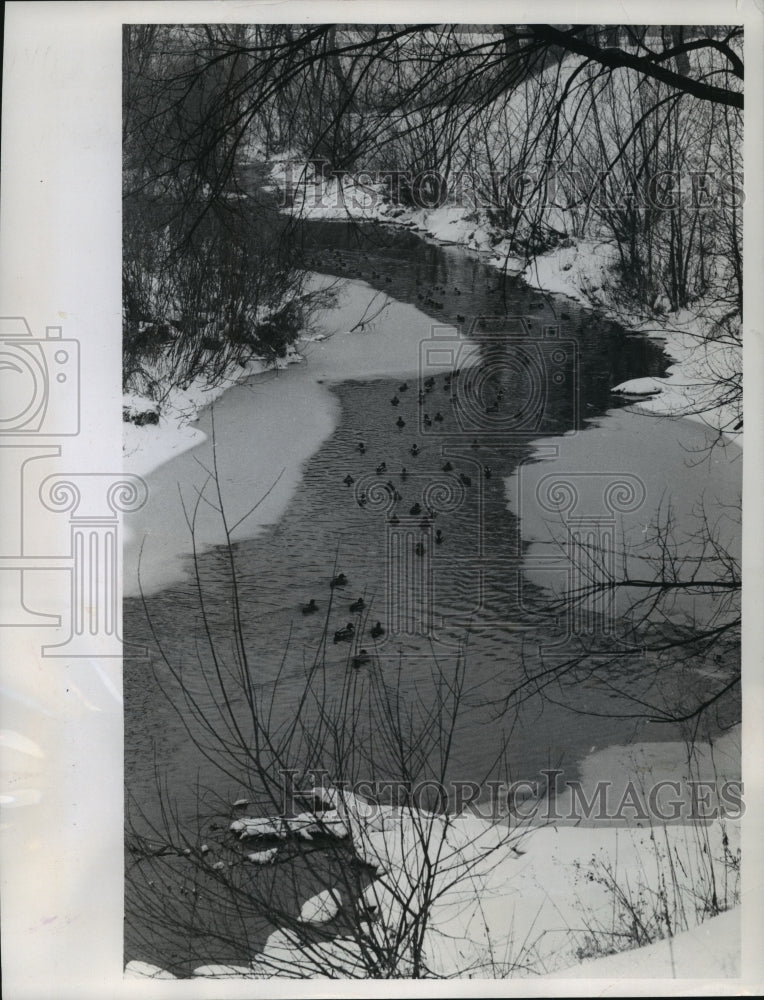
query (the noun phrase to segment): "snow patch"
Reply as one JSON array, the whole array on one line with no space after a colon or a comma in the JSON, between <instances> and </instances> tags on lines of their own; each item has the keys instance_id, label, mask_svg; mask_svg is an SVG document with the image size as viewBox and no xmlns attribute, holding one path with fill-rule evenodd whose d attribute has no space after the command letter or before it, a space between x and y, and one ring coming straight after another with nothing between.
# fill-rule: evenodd
<instances>
[{"instance_id":1,"label":"snow patch","mask_svg":"<svg viewBox=\"0 0 764 1000\"><path fill-rule=\"evenodd\" d=\"M330 889L321 892L307 900L301 908L299 917L300 923L313 924L325 924L334 919L339 913L341 905L341 896L338 890Z\"/></svg>"}]
</instances>

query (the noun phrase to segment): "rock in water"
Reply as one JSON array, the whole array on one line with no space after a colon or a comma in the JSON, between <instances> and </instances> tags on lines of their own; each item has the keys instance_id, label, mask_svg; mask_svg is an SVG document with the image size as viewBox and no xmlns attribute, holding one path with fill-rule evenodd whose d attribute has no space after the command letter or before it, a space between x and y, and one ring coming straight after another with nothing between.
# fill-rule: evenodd
<instances>
[{"instance_id":1,"label":"rock in water","mask_svg":"<svg viewBox=\"0 0 764 1000\"><path fill-rule=\"evenodd\" d=\"M252 852L247 855L247 859L251 862L257 864L268 864L272 862L278 853L278 848L272 848L268 850L257 852Z\"/></svg>"},{"instance_id":2,"label":"rock in water","mask_svg":"<svg viewBox=\"0 0 764 1000\"><path fill-rule=\"evenodd\" d=\"M284 839L285 833L278 817L268 818L243 817L231 823L229 829L232 833L239 833L240 839L251 838Z\"/></svg>"}]
</instances>

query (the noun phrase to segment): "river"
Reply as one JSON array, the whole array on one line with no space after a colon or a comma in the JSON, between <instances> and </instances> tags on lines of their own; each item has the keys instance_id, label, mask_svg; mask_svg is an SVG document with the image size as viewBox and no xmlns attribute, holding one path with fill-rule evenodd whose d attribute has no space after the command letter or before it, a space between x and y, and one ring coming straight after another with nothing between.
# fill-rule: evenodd
<instances>
[{"instance_id":1,"label":"river","mask_svg":"<svg viewBox=\"0 0 764 1000\"><path fill-rule=\"evenodd\" d=\"M540 442L573 439L586 454L587 433L597 444L588 468L627 470L645 442L633 441L634 416L622 412L619 434L595 437L619 403L610 388L631 376L664 375L668 360L657 344L560 298L543 296L459 247L437 245L403 229L324 222L305 226L306 266L319 274L365 282L374 304L354 332L342 331L354 364L338 377L322 356L322 340L306 345L307 363L280 373L270 410L257 391L268 375L229 390L213 407L217 457L233 523L274 484L261 476L253 456L253 422L277 449L293 439L299 455L274 487L281 500L269 515L239 527L233 545L243 641L258 697L273 690L272 726L286 727L319 660L324 706L341 697L351 673L356 689L371 670L390 678L410 710L434 692L433 662L441 679L463 669L462 715L455 725L445 774L451 779L537 778L543 768L562 766L569 776L592 749L644 740L680 738L680 729L608 716L609 698L582 699L579 687L559 685L552 700L536 696L507 712L503 700L523 679L523 657L551 628L543 579L523 569L530 549L516 511L508 504L507 485ZM157 777L174 803L181 828L197 829L220 802L234 802L247 788L246 780L217 772L214 740L205 737L206 753L192 743L181 712L169 704L161 689L174 690L171 668L182 668L186 693L219 731L225 725L206 636L229 652L232 590L228 549L208 543L200 547L196 570L204 592L208 619L206 629L187 543L157 561L157 575L145 598L152 628L138 596L124 601L125 776L129 797L153 825L161 826ZM161 547L162 530L179 536L187 531L177 496L185 490L187 513L213 459L209 442L149 475L150 505L130 524L135 535ZM671 485L671 466L683 445L667 431L664 462L651 458L652 492ZM369 754L357 767L385 777L395 769L381 747L373 768ZM682 473L680 489L700 492L708 473L701 467ZM373 741L372 701L359 698L369 717L356 719L358 737ZM376 344L389 326L397 363L379 361ZM331 640L350 621L356 630L351 643ZM517 316L531 317L531 336L516 325ZM328 581L342 571L348 584L332 589ZM703 433L681 422L686 434L699 443ZM207 501L201 502L203 518L216 518ZM619 678L624 688L639 682L627 673ZM209 411L199 425L211 438ZM372 322L369 316L389 299L388 307ZM369 658L352 670L361 649ZM350 608L360 597L365 605L360 613ZM149 958L134 941L133 955ZM619 449L631 433L630 452ZM302 613L312 599L317 613ZM385 634L371 636L378 620Z\"/></svg>"}]
</instances>

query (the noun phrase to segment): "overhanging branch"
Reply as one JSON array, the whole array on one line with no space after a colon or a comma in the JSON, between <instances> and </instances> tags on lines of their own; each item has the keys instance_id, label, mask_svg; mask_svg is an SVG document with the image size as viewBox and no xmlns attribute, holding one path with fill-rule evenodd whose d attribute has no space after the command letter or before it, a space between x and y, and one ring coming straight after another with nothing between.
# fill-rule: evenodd
<instances>
[{"instance_id":1,"label":"overhanging branch","mask_svg":"<svg viewBox=\"0 0 764 1000\"><path fill-rule=\"evenodd\" d=\"M564 31L551 25L535 24L528 27L534 39L551 44L556 44L571 52L581 55L610 69L625 68L634 69L644 76L667 84L685 93L713 103L743 110L744 104L742 92L712 85L676 72L656 63L650 57L638 56L618 48L602 48L569 31Z\"/></svg>"}]
</instances>

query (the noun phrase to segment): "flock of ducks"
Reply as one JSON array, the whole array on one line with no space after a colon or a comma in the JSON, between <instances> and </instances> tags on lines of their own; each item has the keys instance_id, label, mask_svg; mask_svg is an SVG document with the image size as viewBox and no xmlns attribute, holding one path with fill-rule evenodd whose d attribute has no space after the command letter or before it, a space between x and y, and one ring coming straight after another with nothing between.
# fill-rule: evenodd
<instances>
[{"instance_id":1,"label":"flock of ducks","mask_svg":"<svg viewBox=\"0 0 764 1000\"><path fill-rule=\"evenodd\" d=\"M352 258L352 271L362 278L369 277L373 280L391 284L394 280L393 276L380 272L371 262L368 254L355 251L344 251L334 248L331 252L334 266L341 271L347 271L350 266L348 258ZM436 311L442 311L446 305L446 299L450 297L454 304L462 295L462 290L456 285L448 288L445 284L435 283L417 292L417 300L424 306ZM484 284L484 291L491 293L503 292L505 286L502 276L495 279L487 274ZM527 310L543 310L548 304L543 298L537 297L527 303ZM321 268L321 258L311 257L306 260L308 266ZM571 313L562 311L559 318L563 321L571 321ZM466 315L456 312L457 323L466 323ZM415 285L421 288L425 283L418 276L415 280Z\"/></svg>"},{"instance_id":2,"label":"flock of ducks","mask_svg":"<svg viewBox=\"0 0 764 1000\"><path fill-rule=\"evenodd\" d=\"M447 295L462 296L461 290L455 285L451 291L444 285L437 284L417 294L418 300L431 309L443 310ZM355 624L351 621L334 632L334 643L349 642L357 635ZM425 510L418 501L409 508L409 516L423 516L422 527L429 527L436 514L429 508ZM424 406L427 397L437 386L433 375L424 380L418 398L418 406ZM363 647L352 659L352 665L357 669L371 661L371 654ZM425 428L444 422L444 416L438 409L433 416L425 411L422 421ZM456 369L445 376L443 389L450 394L461 371ZM404 381L389 402L396 409L401 403L401 396L409 390L409 384ZM331 579L329 585L331 589L345 587L349 583L346 575L340 572ZM349 605L351 613L359 615L367 608L364 599L360 597ZM371 638L378 639L386 633L381 621L377 621L370 629ZM391 479L387 484L395 505L404 499ZM312 614L320 609L314 598L301 608L304 615ZM472 478L464 472L458 472L459 481L466 487L472 486ZM434 534L434 543L440 547L446 539L439 528ZM376 473L381 476L389 471L385 460L376 466ZM416 459L422 449L414 441L408 453ZM399 414L394 424L400 432L406 427L406 421ZM404 484L410 474L404 465L398 475ZM415 546L416 555L423 556L426 550L423 541ZM334 250L337 265L343 269L347 266L341 259L340 251ZM347 488L353 485L354 478L348 473L342 481ZM541 300L530 302L530 308L541 309L546 304ZM357 450L361 456L367 452L363 441L357 443ZM454 471L453 463L446 461L442 468L447 473ZM361 494L356 500L362 508L367 502L366 494ZM483 472L485 479L490 479L492 474L490 467L484 465ZM393 526L401 521L394 511L389 520ZM381 279L383 275L372 268L370 274L373 279ZM456 313L457 322L466 322L466 315ZM480 448L479 442L474 440L471 447ZM486 410L498 408L498 401ZM391 276L383 276L388 283L392 282ZM570 314L562 314L563 319L570 319ZM456 403L453 393L449 402ZM477 324L485 328L485 320ZM500 280L495 290L502 288ZM416 278L416 284L421 286L421 281ZM365 253L361 259L369 260Z\"/></svg>"},{"instance_id":3,"label":"flock of ducks","mask_svg":"<svg viewBox=\"0 0 764 1000\"><path fill-rule=\"evenodd\" d=\"M423 405L428 393L432 392L436 387L435 376L430 376L422 382L422 390L419 394L419 406ZM401 404L401 396L410 390L407 382L403 382L389 402L394 408ZM443 389L450 392L454 381L462 372L457 369L445 375ZM404 498L390 478L386 484L395 505ZM426 412L423 421L425 427L430 427L435 423L442 423L444 419L443 414L438 410L432 419ZM417 501L409 510L409 516L418 516L424 512L422 507ZM458 475L461 483L466 487L472 486L472 478L461 471ZM383 460L376 467L376 473L380 476L388 472L387 462ZM415 458L423 451L415 441L409 449L409 454ZM429 508L424 514L423 527L427 527L431 519L436 516ZM366 507L368 500L366 494L362 493L357 496L356 501L360 507ZM348 472L342 481L346 487L352 486L355 480ZM355 445L359 454L364 455L367 449L365 442L361 441ZM399 474L401 482L405 482L410 474L404 465ZM394 511L388 522L394 525L401 523L397 513ZM436 544L441 545L444 540L443 532L437 531L435 539ZM402 429L407 425L400 415L395 422L396 427ZM491 479L492 472L489 466L484 466L483 472L485 479ZM449 460L442 467L444 472L451 472L455 469ZM480 442L475 438L470 446L474 449L480 449Z\"/></svg>"},{"instance_id":4,"label":"flock of ducks","mask_svg":"<svg viewBox=\"0 0 764 1000\"><path fill-rule=\"evenodd\" d=\"M333 639L335 644L353 641L359 633L353 620L335 631ZM409 509L409 516L422 516L422 528L429 527L437 514L416 501ZM446 287L435 285L427 295L420 293L417 297L431 308L442 309L444 304L432 298L432 293L447 294ZM433 375L423 380L418 396L418 404L420 408L424 406L428 395L436 389L436 380ZM455 369L444 377L443 390L450 394L450 403L455 404L454 387L462 371ZM424 412L422 416L422 424L427 429L444 422L445 417L439 408L434 413ZM372 657L366 648L362 648L351 659L352 666L357 669L371 662ZM411 390L408 382L403 381L389 402L395 410L401 405L403 395ZM331 579L329 585L331 590L347 586L349 581L344 573L340 572ZM360 615L366 608L365 600L361 596L349 605L351 614ZM386 485L396 506L404 498L390 478ZM381 621L376 621L368 632L375 641L386 633ZM314 598L301 608L304 615L312 614L320 609ZM466 487L472 486L472 478L464 472L458 472L459 481ZM421 454L422 450L415 440L409 448L409 453L414 459ZM438 528L433 537L434 545L441 546L445 540L443 532ZM381 476L388 472L388 464L384 459L376 467L376 473ZM395 421L397 431L403 431L407 424L402 415L398 414ZM415 553L422 557L427 550L423 541L415 545ZM410 474L404 465L399 472L400 483L405 483ZM342 481L346 487L352 486L355 480L348 472ZM367 450L366 444L360 440L356 446L358 453L363 456ZM364 507L369 500L364 493L357 497L358 506ZM443 472L454 472L454 467L449 460L442 466ZM388 522L394 525L401 522L394 510ZM491 469L485 465L483 472L486 479L491 479ZM453 295L460 296L462 291L454 286ZM457 313L457 320L462 323L466 317ZM474 440L471 447L480 448L479 442ZM372 278L381 276L372 272Z\"/></svg>"},{"instance_id":5,"label":"flock of ducks","mask_svg":"<svg viewBox=\"0 0 764 1000\"><path fill-rule=\"evenodd\" d=\"M409 517L422 517L421 524L422 529L430 527L436 515L435 511L416 500L408 510ZM334 632L333 640L335 644L354 641L359 635L360 624L349 621ZM425 399L436 387L435 376L430 376L423 381L418 404L423 405ZM358 668L370 662L372 657L367 649L362 648L351 659L352 666ZM403 395L411 390L408 382L403 381L390 401L392 407L396 408L401 404ZM339 572L328 581L331 590L348 586L349 581L344 572ZM386 484L395 507L403 501L403 496L392 479L388 479ZM360 597L349 605L350 613L360 616L367 608L364 598ZM370 637L375 640L386 634L381 621L376 621L369 630ZM445 376L443 388L450 392L454 380L460 376L458 368ZM302 609L303 614L308 615L318 611L319 607L315 599L311 599ZM437 411L432 419L424 413L425 426L443 422L444 418L441 412ZM436 546L441 546L446 540L442 529L436 529L432 540ZM375 467L376 474L381 476L389 473L387 460L382 460ZM464 472L458 472L459 481L466 487L472 486L472 478ZM398 474L401 484L405 483L411 474L404 465ZM426 552L424 540L415 545L415 555L424 556ZM408 450L412 457L418 456L422 450L415 441ZM362 440L356 443L356 451L362 456L367 452L367 446ZM349 472L342 481L348 489L356 481ZM369 499L362 493L356 498L359 506L364 507ZM442 467L443 471L448 473L456 471L448 459ZM395 525L401 521L394 509L388 523ZM395 423L400 430L405 426L405 421L399 416ZM491 470L486 466L483 471L486 478L490 478ZM479 443L476 439L472 446L479 449Z\"/></svg>"},{"instance_id":6,"label":"flock of ducks","mask_svg":"<svg viewBox=\"0 0 764 1000\"><path fill-rule=\"evenodd\" d=\"M356 624L350 620L346 625L336 630L333 637L334 644L352 641L356 634ZM352 659L352 664L356 669L371 661L371 654L363 647ZM346 575L342 571L330 580L329 587L333 589L347 586L348 580ZM349 605L350 612L359 616L367 607L364 597L360 597ZM378 639L386 633L381 621L376 621L369 630L372 639ZM315 599L311 598L309 602L302 607L302 614L307 615L319 611L319 607Z\"/></svg>"}]
</instances>

